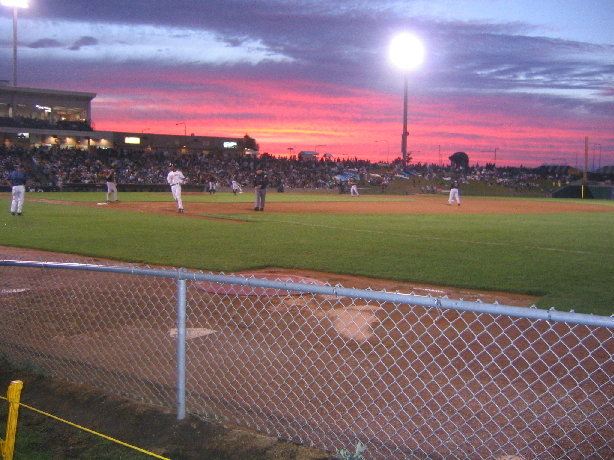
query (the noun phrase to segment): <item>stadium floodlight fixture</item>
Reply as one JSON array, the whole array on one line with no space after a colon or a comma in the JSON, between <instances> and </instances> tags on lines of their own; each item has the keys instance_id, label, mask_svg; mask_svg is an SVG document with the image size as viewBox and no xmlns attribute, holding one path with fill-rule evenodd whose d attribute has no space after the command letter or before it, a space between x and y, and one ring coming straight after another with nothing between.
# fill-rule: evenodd
<instances>
[{"instance_id":1,"label":"stadium floodlight fixture","mask_svg":"<svg viewBox=\"0 0 614 460\"><path fill-rule=\"evenodd\" d=\"M13 9L13 86L17 86L17 18L18 14L17 13L19 8L29 8L29 0L0 0L0 4L3 6L12 7Z\"/></svg>"},{"instance_id":2,"label":"stadium floodlight fixture","mask_svg":"<svg viewBox=\"0 0 614 460\"><path fill-rule=\"evenodd\" d=\"M404 71L412 70L420 66L424 60L425 50L422 41L415 35L408 33L401 33L393 38L390 43L389 54L390 59L395 66Z\"/></svg>"},{"instance_id":3,"label":"stadium floodlight fixture","mask_svg":"<svg viewBox=\"0 0 614 460\"><path fill-rule=\"evenodd\" d=\"M415 69L421 65L425 54L425 50L421 40L413 34L407 33L401 33L393 38L390 43L389 52L389 58L393 64L405 73L404 78L404 99L403 122L402 143L401 147L403 166L407 166L408 161L407 146L407 139L409 134L407 128L408 87L408 72Z\"/></svg>"},{"instance_id":4,"label":"stadium floodlight fixture","mask_svg":"<svg viewBox=\"0 0 614 460\"><path fill-rule=\"evenodd\" d=\"M29 6L29 0L0 0L0 4L4 6L11 7L24 8L28 8Z\"/></svg>"}]
</instances>

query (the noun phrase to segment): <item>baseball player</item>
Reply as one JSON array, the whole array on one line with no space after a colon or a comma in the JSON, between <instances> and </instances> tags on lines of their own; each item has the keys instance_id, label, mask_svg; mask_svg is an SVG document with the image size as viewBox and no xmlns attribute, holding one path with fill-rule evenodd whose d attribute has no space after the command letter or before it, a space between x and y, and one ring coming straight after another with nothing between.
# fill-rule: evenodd
<instances>
[{"instance_id":1,"label":"baseball player","mask_svg":"<svg viewBox=\"0 0 614 460\"><path fill-rule=\"evenodd\" d=\"M9 172L8 180L12 187L12 198L10 210L11 214L14 215L21 216L25 199L25 186L28 179L23 166L24 165L18 164L13 171Z\"/></svg>"},{"instance_id":2,"label":"baseball player","mask_svg":"<svg viewBox=\"0 0 614 460\"><path fill-rule=\"evenodd\" d=\"M452 205L454 201L456 201L458 206L460 206L461 205L459 193L459 186L457 181L454 181L451 186L448 202L449 205Z\"/></svg>"},{"instance_id":3,"label":"baseball player","mask_svg":"<svg viewBox=\"0 0 614 460\"><path fill-rule=\"evenodd\" d=\"M112 169L108 169L104 176L106 183L107 190L106 195L106 201L109 202L111 201L111 196L113 196L113 201L118 203L118 195L115 176L115 171Z\"/></svg>"},{"instance_id":4,"label":"baseball player","mask_svg":"<svg viewBox=\"0 0 614 460\"><path fill-rule=\"evenodd\" d=\"M179 214L184 212L182 201L182 185L185 183L186 179L182 172L178 170L176 165L173 164L170 171L167 176L167 181L171 188L172 195L174 199L177 203Z\"/></svg>"},{"instance_id":5,"label":"baseball player","mask_svg":"<svg viewBox=\"0 0 614 460\"><path fill-rule=\"evenodd\" d=\"M217 190L217 182L215 178L215 177L212 176L208 181L207 190L211 195L215 194Z\"/></svg>"},{"instance_id":6,"label":"baseball player","mask_svg":"<svg viewBox=\"0 0 614 460\"><path fill-rule=\"evenodd\" d=\"M232 193L236 195L238 193L243 193L241 185L235 180L232 180L231 183L231 187Z\"/></svg>"},{"instance_id":7,"label":"baseball player","mask_svg":"<svg viewBox=\"0 0 614 460\"><path fill-rule=\"evenodd\" d=\"M350 183L351 187L350 188L350 192L351 196L359 196L357 185L354 179L350 179Z\"/></svg>"}]
</instances>

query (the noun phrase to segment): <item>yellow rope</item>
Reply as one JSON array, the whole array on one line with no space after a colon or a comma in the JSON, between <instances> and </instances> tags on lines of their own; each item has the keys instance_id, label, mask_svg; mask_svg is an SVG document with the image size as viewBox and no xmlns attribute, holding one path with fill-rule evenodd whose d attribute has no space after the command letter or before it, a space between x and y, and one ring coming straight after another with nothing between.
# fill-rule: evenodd
<instances>
[{"instance_id":1,"label":"yellow rope","mask_svg":"<svg viewBox=\"0 0 614 460\"><path fill-rule=\"evenodd\" d=\"M92 430L69 421L63 419L35 408L22 403L19 405L38 413L49 417L72 426L82 430L101 437L124 446L138 451L145 454L164 460L172 460L172 459L158 455L154 453L129 444L98 432ZM0 396L0 399L8 400L6 399L8 398Z\"/></svg>"}]
</instances>

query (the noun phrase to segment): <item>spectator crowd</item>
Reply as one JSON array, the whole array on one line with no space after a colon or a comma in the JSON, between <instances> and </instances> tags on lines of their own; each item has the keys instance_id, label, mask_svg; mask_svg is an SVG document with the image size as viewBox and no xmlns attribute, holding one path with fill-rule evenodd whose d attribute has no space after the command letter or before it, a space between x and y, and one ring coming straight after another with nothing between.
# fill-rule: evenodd
<instances>
[{"instance_id":1,"label":"spectator crowd","mask_svg":"<svg viewBox=\"0 0 614 460\"><path fill-rule=\"evenodd\" d=\"M66 184L98 184L103 182L101 178L107 170L112 169L116 172L116 181L121 184L165 184L170 164L175 164L186 176L191 184L206 184L214 182L222 186L229 186L232 180L244 185L251 184L256 169L263 169L268 174L271 185L281 190L288 188L309 188L313 189L330 188L336 186L334 176L348 169L359 171L364 175L375 165L366 160L320 161L277 158L265 154L259 157L247 156L237 152L228 151L223 153L201 154L177 154L165 152L120 151L111 149L88 150L70 149L61 149L57 147L33 147L29 149L0 147L0 166L5 176L13 163L24 163L29 172L29 176L43 187L59 187Z\"/></svg>"},{"instance_id":2,"label":"spectator crowd","mask_svg":"<svg viewBox=\"0 0 614 460\"><path fill-rule=\"evenodd\" d=\"M496 167L492 164L470 167L461 175L452 175L450 167L417 163L411 167L412 173L423 177L426 181L437 182L450 182L454 179L463 184L478 182L488 186L493 186L497 185L513 189L518 192L542 188L544 179L560 186L563 183L568 183L573 179L572 174L543 171L534 168L514 167ZM433 184L423 191L429 193L433 193L437 190Z\"/></svg>"},{"instance_id":3,"label":"spectator crowd","mask_svg":"<svg viewBox=\"0 0 614 460\"><path fill-rule=\"evenodd\" d=\"M0 117L0 126L21 128L48 129L73 130L80 131L91 131L93 130L89 123L85 121L67 120L59 120L56 122L52 122L47 120L20 116L14 117Z\"/></svg>"},{"instance_id":4,"label":"spectator crowd","mask_svg":"<svg viewBox=\"0 0 614 460\"><path fill-rule=\"evenodd\" d=\"M266 154L255 156L232 151L207 154L180 154L156 151L125 151L110 149L99 149L85 150L54 147L1 147L0 149L0 179L5 179L12 166L17 163L24 164L30 178L30 190L60 189L67 184L102 184L105 173L110 169L115 171L116 182L120 184L165 184L170 165L175 164L186 175L188 183L205 186L212 183L222 187L229 187L233 180L242 185L251 185L255 171L261 169L267 173L270 185L281 191L288 189L332 189L344 184L348 177L352 177L364 184L380 187L383 192L395 177L402 176L410 180L420 177L428 182L444 184L453 179L465 183L476 181L490 185L500 185L521 191L539 187L539 179L546 179L567 183L572 177L559 174L545 175L537 169L516 167L473 166L461 171L445 166L417 162L403 169L399 162L380 164L358 159L340 159L302 160L295 158L277 158ZM429 185L434 190L421 190L431 194L435 189L434 185ZM350 188L340 187L340 191L345 192Z\"/></svg>"}]
</instances>

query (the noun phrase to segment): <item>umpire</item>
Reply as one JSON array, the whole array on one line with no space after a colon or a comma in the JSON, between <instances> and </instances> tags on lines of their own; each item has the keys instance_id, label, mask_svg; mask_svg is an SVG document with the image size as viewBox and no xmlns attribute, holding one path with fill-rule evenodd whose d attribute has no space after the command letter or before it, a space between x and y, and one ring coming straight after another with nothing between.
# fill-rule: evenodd
<instances>
[{"instance_id":1,"label":"umpire","mask_svg":"<svg viewBox=\"0 0 614 460\"><path fill-rule=\"evenodd\" d=\"M256 172L254 180L255 193L256 197L255 206L254 211L264 211L267 190L268 184L268 178L260 168Z\"/></svg>"}]
</instances>

